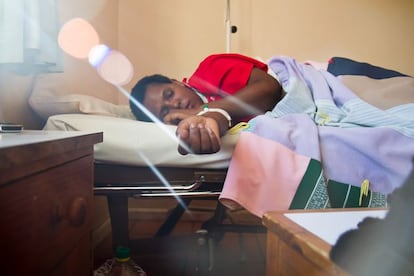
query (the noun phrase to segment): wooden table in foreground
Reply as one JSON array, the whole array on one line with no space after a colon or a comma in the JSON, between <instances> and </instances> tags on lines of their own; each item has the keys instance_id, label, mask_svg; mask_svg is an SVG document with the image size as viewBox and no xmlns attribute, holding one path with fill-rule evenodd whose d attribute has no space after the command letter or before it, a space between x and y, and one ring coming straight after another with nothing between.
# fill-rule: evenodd
<instances>
[{"instance_id":1,"label":"wooden table in foreground","mask_svg":"<svg viewBox=\"0 0 414 276\"><path fill-rule=\"evenodd\" d=\"M102 142L103 133L81 132L24 131L20 133L0 134L0 256L0 275L31 275L88 276L93 274L93 253L91 236L93 209L93 196L94 144Z\"/></svg>"},{"instance_id":2,"label":"wooden table in foreground","mask_svg":"<svg viewBox=\"0 0 414 276\"><path fill-rule=\"evenodd\" d=\"M364 215L368 216L371 212L377 214L383 215L386 211L383 209L351 209L341 210L335 209L313 210L298 210L274 212L266 213L263 218L263 223L267 228L267 246L266 273L268 276L279 275L343 275L349 275L339 267L330 259L329 254L332 242L328 242L324 239L308 230L303 226L297 223L287 216L303 215L316 216L311 218L317 220L319 215L330 215L326 212L330 212L339 221L343 220L341 217L352 215L351 211L358 216ZM328 230L336 228L335 221L331 221L332 223L326 224L326 217L320 221Z\"/></svg>"}]
</instances>

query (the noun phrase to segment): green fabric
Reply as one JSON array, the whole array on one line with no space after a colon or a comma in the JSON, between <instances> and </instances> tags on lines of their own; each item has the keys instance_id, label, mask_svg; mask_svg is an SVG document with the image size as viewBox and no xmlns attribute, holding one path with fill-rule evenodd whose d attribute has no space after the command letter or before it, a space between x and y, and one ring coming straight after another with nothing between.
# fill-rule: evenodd
<instances>
[{"instance_id":1,"label":"green fabric","mask_svg":"<svg viewBox=\"0 0 414 276\"><path fill-rule=\"evenodd\" d=\"M290 205L289 209L315 209L326 208L326 204L328 199L325 186L324 179L322 173L322 169L321 164L319 161L311 159L309 163L308 167L299 185L292 201ZM309 206L310 201L313 203L312 206Z\"/></svg>"},{"instance_id":2,"label":"green fabric","mask_svg":"<svg viewBox=\"0 0 414 276\"><path fill-rule=\"evenodd\" d=\"M349 208L370 207L374 208L379 207L387 207L387 196L380 193L369 191L367 196L363 196L362 199L361 205L359 205L360 193L360 187L347 184L331 180L326 180L323 174L322 164L318 160L311 159L308 165L308 167L299 185L290 205L289 209L310 209L333 208Z\"/></svg>"}]
</instances>

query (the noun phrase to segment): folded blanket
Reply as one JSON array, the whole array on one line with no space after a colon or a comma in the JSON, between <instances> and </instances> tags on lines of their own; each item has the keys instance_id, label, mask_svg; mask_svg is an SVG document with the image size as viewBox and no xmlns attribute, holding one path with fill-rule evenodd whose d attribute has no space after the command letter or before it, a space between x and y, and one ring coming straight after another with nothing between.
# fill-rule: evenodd
<instances>
[{"instance_id":1,"label":"folded blanket","mask_svg":"<svg viewBox=\"0 0 414 276\"><path fill-rule=\"evenodd\" d=\"M282 101L278 103L272 111L251 120L248 129L242 132L235 148L220 200L230 208L243 207L260 217L266 211L294 208L324 208L329 207L386 206L386 195L403 184L413 168L412 159L414 155L414 103L408 103L385 109L381 109L361 99L337 77L324 70L317 70L311 66L299 63L289 57L277 57L270 60L269 65L276 74L287 94ZM412 82L407 82L408 87L399 87L399 89L411 89ZM309 175L313 175L314 180L309 180ZM397 78L411 78L401 76ZM360 189L362 182L364 187Z\"/></svg>"}]
</instances>

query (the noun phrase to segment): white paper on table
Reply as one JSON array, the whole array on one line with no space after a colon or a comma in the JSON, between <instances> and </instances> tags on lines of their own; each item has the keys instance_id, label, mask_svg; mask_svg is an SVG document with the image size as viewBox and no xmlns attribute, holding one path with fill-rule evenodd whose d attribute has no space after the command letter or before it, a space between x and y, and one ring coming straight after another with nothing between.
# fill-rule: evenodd
<instances>
[{"instance_id":1,"label":"white paper on table","mask_svg":"<svg viewBox=\"0 0 414 276\"><path fill-rule=\"evenodd\" d=\"M357 228L358 223L367 217L384 218L388 210L368 210L366 211L358 211L318 212L296 213L284 213L285 216L296 223L332 245L334 245L340 236L340 235L349 230Z\"/></svg>"}]
</instances>

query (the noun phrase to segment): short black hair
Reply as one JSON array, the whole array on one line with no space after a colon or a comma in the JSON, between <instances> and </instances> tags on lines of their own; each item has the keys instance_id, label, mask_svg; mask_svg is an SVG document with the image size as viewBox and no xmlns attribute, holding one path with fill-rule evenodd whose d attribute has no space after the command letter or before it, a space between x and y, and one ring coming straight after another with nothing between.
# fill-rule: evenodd
<instances>
[{"instance_id":1,"label":"short black hair","mask_svg":"<svg viewBox=\"0 0 414 276\"><path fill-rule=\"evenodd\" d=\"M147 90L148 85L155 84L165 84L172 83L171 79L163 75L159 74L153 74L155 75L146 76L139 80L133 88L131 92L129 103L132 112L136 118L136 119L141 121L152 122L153 120L147 115L137 106L134 104L133 99L143 104Z\"/></svg>"}]
</instances>

